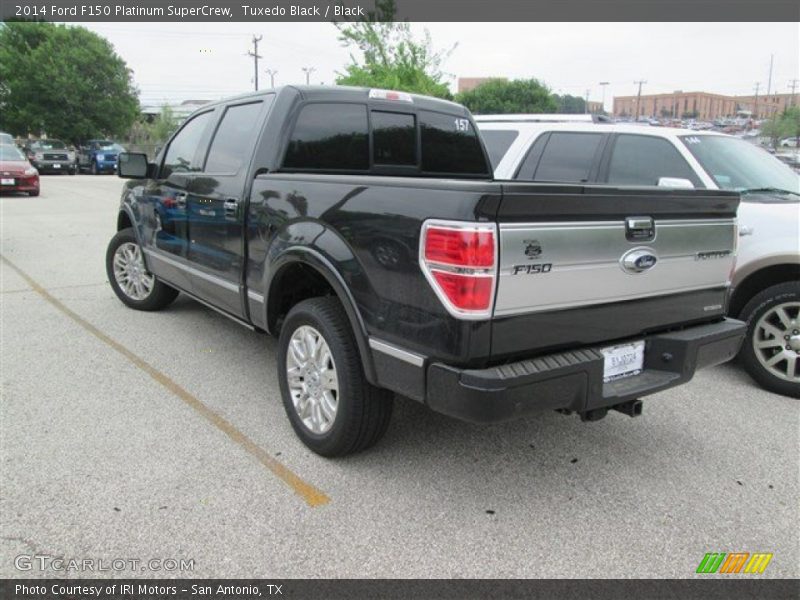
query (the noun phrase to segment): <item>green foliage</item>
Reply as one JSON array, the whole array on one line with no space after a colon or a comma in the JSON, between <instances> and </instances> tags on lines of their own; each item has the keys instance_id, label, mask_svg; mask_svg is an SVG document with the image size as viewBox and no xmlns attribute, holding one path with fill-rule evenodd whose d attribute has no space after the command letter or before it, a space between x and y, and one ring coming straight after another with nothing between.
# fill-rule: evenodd
<instances>
[{"instance_id":1,"label":"green foliage","mask_svg":"<svg viewBox=\"0 0 800 600\"><path fill-rule=\"evenodd\" d=\"M126 138L129 145L145 147L150 147L154 149L163 145L177 128L179 124L178 120L175 116L173 110L167 105L163 105L160 114L153 120L149 122L143 118L138 119L131 128Z\"/></svg>"},{"instance_id":2,"label":"green foliage","mask_svg":"<svg viewBox=\"0 0 800 600\"><path fill-rule=\"evenodd\" d=\"M0 26L0 109L2 113L1 127L13 134L19 135L47 133L50 137L63 139L75 143L93 137L117 137L128 130L138 115L138 100L129 69L107 40L82 27L71 27L42 22L8 22Z\"/></svg>"},{"instance_id":3,"label":"green foliage","mask_svg":"<svg viewBox=\"0 0 800 600\"><path fill-rule=\"evenodd\" d=\"M563 95L554 94L553 98L557 105L557 112L564 114L584 114L586 111L586 103L584 98L567 94Z\"/></svg>"},{"instance_id":4,"label":"green foliage","mask_svg":"<svg viewBox=\"0 0 800 600\"><path fill-rule=\"evenodd\" d=\"M395 0L376 0L375 11L368 12L366 20L339 22L335 23L340 35L339 40L346 47L359 51L361 56L357 58L351 51L351 63L345 67L345 72L337 75L336 84L398 90L452 99L441 66L454 48L446 51L433 50L430 34L426 31L423 40L415 40L408 23L394 22Z\"/></svg>"},{"instance_id":5,"label":"green foliage","mask_svg":"<svg viewBox=\"0 0 800 600\"><path fill-rule=\"evenodd\" d=\"M762 126L762 133L772 140L773 145L777 145L780 139L787 137L800 137L800 107L794 106L774 116Z\"/></svg>"},{"instance_id":6,"label":"green foliage","mask_svg":"<svg viewBox=\"0 0 800 600\"><path fill-rule=\"evenodd\" d=\"M536 79L518 80L509 81L498 79L489 81L472 90L460 93L456 96L456 100L464 105L472 112L478 114L537 113L555 113L558 107L557 103L547 87Z\"/></svg>"}]
</instances>

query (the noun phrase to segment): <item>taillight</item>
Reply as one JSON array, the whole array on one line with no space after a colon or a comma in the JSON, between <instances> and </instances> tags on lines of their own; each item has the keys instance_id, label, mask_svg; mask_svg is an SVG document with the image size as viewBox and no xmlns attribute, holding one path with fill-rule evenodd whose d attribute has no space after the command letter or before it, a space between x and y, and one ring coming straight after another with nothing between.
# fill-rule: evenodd
<instances>
[{"instance_id":1,"label":"taillight","mask_svg":"<svg viewBox=\"0 0 800 600\"><path fill-rule=\"evenodd\" d=\"M497 233L495 225L457 222L426 221L422 229L420 255L421 267L437 295L451 314L460 318L485 318L491 316L497 275Z\"/></svg>"}]
</instances>

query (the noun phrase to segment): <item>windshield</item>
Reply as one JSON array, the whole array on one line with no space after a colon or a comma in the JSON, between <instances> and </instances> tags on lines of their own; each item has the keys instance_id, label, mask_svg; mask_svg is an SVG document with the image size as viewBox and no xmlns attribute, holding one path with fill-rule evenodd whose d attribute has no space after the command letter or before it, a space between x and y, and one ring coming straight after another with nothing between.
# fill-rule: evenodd
<instances>
[{"instance_id":1,"label":"windshield","mask_svg":"<svg viewBox=\"0 0 800 600\"><path fill-rule=\"evenodd\" d=\"M26 160L24 156L20 150L16 147L11 145L0 145L0 160L7 161L24 161Z\"/></svg>"},{"instance_id":2,"label":"windshield","mask_svg":"<svg viewBox=\"0 0 800 600\"><path fill-rule=\"evenodd\" d=\"M56 149L60 150L68 148L65 143L59 140L45 140L39 141L33 144L34 149L47 150Z\"/></svg>"},{"instance_id":3,"label":"windshield","mask_svg":"<svg viewBox=\"0 0 800 600\"><path fill-rule=\"evenodd\" d=\"M682 141L693 155L721 189L737 191L765 189L773 189L800 192L800 179L790 168L764 150L748 142L733 137L705 135L680 136Z\"/></svg>"}]
</instances>

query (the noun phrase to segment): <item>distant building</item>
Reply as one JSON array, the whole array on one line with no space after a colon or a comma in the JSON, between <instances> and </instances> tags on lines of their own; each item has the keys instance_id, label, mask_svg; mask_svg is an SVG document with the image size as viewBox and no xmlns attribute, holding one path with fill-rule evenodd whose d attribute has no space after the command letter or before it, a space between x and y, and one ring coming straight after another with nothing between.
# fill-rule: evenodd
<instances>
[{"instance_id":1,"label":"distant building","mask_svg":"<svg viewBox=\"0 0 800 600\"><path fill-rule=\"evenodd\" d=\"M587 106L589 113L593 114L597 114L603 112L604 108L602 102L598 101L588 101Z\"/></svg>"},{"instance_id":2,"label":"distant building","mask_svg":"<svg viewBox=\"0 0 800 600\"><path fill-rule=\"evenodd\" d=\"M690 117L706 121L727 117L734 117L740 114L750 113L756 118L766 118L792 105L792 94L772 94L768 97L759 95L757 105L755 96L733 96L703 92L690 92L676 91L671 93L642 95L639 99L636 95L615 97L613 101L613 114L617 117L630 117L677 118Z\"/></svg>"},{"instance_id":3,"label":"distant building","mask_svg":"<svg viewBox=\"0 0 800 600\"><path fill-rule=\"evenodd\" d=\"M458 78L457 85L457 92L462 92L469 91L483 84L493 80L498 80L507 81L507 78L503 77L465 77L461 78Z\"/></svg>"},{"instance_id":4,"label":"distant building","mask_svg":"<svg viewBox=\"0 0 800 600\"><path fill-rule=\"evenodd\" d=\"M179 103L166 103L142 105L140 112L148 121L152 121L161 113L164 106L168 106L171 110L175 118L180 122L184 120L198 108L210 102L209 100L186 100Z\"/></svg>"}]
</instances>

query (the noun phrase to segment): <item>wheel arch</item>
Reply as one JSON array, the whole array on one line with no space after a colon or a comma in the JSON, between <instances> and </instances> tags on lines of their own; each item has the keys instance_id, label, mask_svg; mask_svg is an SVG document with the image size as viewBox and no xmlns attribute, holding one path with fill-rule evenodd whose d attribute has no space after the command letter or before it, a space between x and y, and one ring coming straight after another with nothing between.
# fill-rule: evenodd
<instances>
[{"instance_id":1,"label":"wheel arch","mask_svg":"<svg viewBox=\"0 0 800 600\"><path fill-rule=\"evenodd\" d=\"M341 302L351 326L358 349L366 378L373 386L377 382L369 344L369 338L366 327L356 302L344 279L329 259L316 249L304 246L294 246L286 249L272 264L270 270L271 274L265 290L265 321L267 332L276 336L281 320L295 304L307 298L328 295L334 296Z\"/></svg>"},{"instance_id":2,"label":"wheel arch","mask_svg":"<svg viewBox=\"0 0 800 600\"><path fill-rule=\"evenodd\" d=\"M767 288L778 284L800 280L800 262L782 262L781 263L765 266L748 274L742 281L737 284L733 290L729 301L728 314L734 317L739 317L742 310L755 295Z\"/></svg>"}]
</instances>

